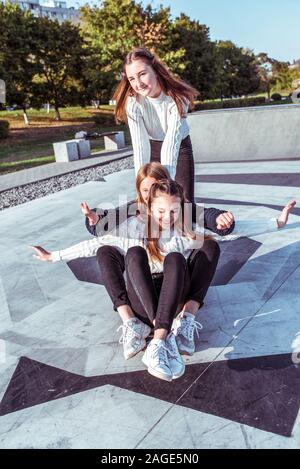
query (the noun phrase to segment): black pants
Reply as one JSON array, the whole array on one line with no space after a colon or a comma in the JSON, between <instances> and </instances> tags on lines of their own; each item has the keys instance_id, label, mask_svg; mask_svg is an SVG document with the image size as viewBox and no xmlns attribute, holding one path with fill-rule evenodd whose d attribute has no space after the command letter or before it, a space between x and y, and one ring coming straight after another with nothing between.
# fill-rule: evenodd
<instances>
[{"instance_id":1,"label":"black pants","mask_svg":"<svg viewBox=\"0 0 300 469\"><path fill-rule=\"evenodd\" d=\"M194 161L191 141L188 135L181 143L177 163L177 167L175 180L183 187L186 197L190 202L194 203ZM150 145L151 151L150 162L161 162L160 157L161 149L163 141L150 140Z\"/></svg>"},{"instance_id":2,"label":"black pants","mask_svg":"<svg viewBox=\"0 0 300 469\"><path fill-rule=\"evenodd\" d=\"M220 253L219 245L213 240L206 240L201 249L194 250L187 262L182 254L174 252L169 254L164 258L163 275L151 275L147 253L142 247L134 247L129 249L125 257L115 248L110 246L100 247L97 253L97 258L101 268L103 282L113 303L115 311L120 305L129 305L137 317L152 327L155 318L155 329L162 328L170 330L174 318L180 311L186 301L194 300L202 304L216 269ZM122 274L126 271L126 284Z\"/></svg>"}]
</instances>

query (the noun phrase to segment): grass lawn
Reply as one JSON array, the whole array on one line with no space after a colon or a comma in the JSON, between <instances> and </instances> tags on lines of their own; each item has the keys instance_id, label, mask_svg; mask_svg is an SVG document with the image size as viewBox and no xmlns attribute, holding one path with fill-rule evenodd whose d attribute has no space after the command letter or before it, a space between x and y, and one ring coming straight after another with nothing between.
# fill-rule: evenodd
<instances>
[{"instance_id":1,"label":"grass lawn","mask_svg":"<svg viewBox=\"0 0 300 469\"><path fill-rule=\"evenodd\" d=\"M0 141L0 174L18 171L18 170L52 162L55 161L52 143L54 142L73 139L76 132L80 130L84 130L90 132L96 131L100 132L116 130L124 130L126 143L130 145L130 137L128 128L124 125L118 127L113 121L113 106L101 106L99 110L91 108L72 107L61 109L61 121L55 121L55 113L52 109L48 115L46 111L28 110L28 117L31 124L27 126L24 122L22 110L10 111L0 111L0 119L8 120L10 124L10 134L8 138ZM95 140L91 140L91 148L93 153L104 149L104 138ZM95 124L92 118L96 113L108 119L103 125Z\"/></svg>"}]
</instances>

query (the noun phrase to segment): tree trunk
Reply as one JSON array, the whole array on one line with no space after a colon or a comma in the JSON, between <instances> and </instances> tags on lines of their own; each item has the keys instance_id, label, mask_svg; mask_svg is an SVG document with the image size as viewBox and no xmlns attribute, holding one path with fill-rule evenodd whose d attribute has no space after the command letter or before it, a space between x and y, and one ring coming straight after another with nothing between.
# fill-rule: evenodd
<instances>
[{"instance_id":1,"label":"tree trunk","mask_svg":"<svg viewBox=\"0 0 300 469\"><path fill-rule=\"evenodd\" d=\"M61 118L58 106L55 105L55 120L60 121L61 119Z\"/></svg>"},{"instance_id":2,"label":"tree trunk","mask_svg":"<svg viewBox=\"0 0 300 469\"><path fill-rule=\"evenodd\" d=\"M46 109L47 114L51 113L50 112L50 103L49 102L45 105L47 106Z\"/></svg>"},{"instance_id":3,"label":"tree trunk","mask_svg":"<svg viewBox=\"0 0 300 469\"><path fill-rule=\"evenodd\" d=\"M23 108L23 115L25 124L28 125L30 124L27 113L26 108Z\"/></svg>"}]
</instances>

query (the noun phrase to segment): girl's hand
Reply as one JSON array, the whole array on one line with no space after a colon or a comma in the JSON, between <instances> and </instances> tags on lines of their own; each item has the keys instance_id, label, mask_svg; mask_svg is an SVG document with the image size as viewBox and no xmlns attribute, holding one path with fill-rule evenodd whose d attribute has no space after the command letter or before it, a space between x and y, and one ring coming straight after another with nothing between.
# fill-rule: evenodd
<instances>
[{"instance_id":1,"label":"girl's hand","mask_svg":"<svg viewBox=\"0 0 300 469\"><path fill-rule=\"evenodd\" d=\"M33 257L41 261L50 262L52 262L52 258L51 253L47 251L43 248L40 246L29 246L36 252L36 256L34 253Z\"/></svg>"},{"instance_id":2,"label":"girl's hand","mask_svg":"<svg viewBox=\"0 0 300 469\"><path fill-rule=\"evenodd\" d=\"M217 229L222 230L228 228L233 224L234 218L233 214L230 212L227 212L223 213L216 218Z\"/></svg>"},{"instance_id":3,"label":"girl's hand","mask_svg":"<svg viewBox=\"0 0 300 469\"><path fill-rule=\"evenodd\" d=\"M292 199L286 205L281 212L278 218L277 217L277 222L278 228L283 228L286 224L288 220L290 212L295 206L296 204L296 200Z\"/></svg>"},{"instance_id":4,"label":"girl's hand","mask_svg":"<svg viewBox=\"0 0 300 469\"><path fill-rule=\"evenodd\" d=\"M96 225L99 219L99 216L93 211L91 211L86 202L82 202L80 205L83 215L87 217L89 222L89 225Z\"/></svg>"}]
</instances>

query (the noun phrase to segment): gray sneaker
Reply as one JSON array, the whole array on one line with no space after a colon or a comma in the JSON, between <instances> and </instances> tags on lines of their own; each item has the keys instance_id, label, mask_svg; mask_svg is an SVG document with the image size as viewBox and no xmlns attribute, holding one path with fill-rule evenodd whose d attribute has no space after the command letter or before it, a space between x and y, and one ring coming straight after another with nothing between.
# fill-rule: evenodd
<instances>
[{"instance_id":1,"label":"gray sneaker","mask_svg":"<svg viewBox=\"0 0 300 469\"><path fill-rule=\"evenodd\" d=\"M174 323L173 332L174 333L179 351L181 354L192 355L195 351L194 333L196 330L197 337L199 337L199 332L203 327L200 323L195 320L195 316L189 313L185 313L183 317L179 317L175 319Z\"/></svg>"},{"instance_id":2,"label":"gray sneaker","mask_svg":"<svg viewBox=\"0 0 300 469\"><path fill-rule=\"evenodd\" d=\"M172 331L167 335L166 341L167 353L168 355L170 367L171 371L172 371L173 379L176 379L180 377L184 374L185 370L185 365L183 360L179 352L175 336Z\"/></svg>"},{"instance_id":3,"label":"gray sneaker","mask_svg":"<svg viewBox=\"0 0 300 469\"><path fill-rule=\"evenodd\" d=\"M137 318L132 318L120 326L117 330L118 331L122 328L122 334L119 340L119 344L123 344L123 348L124 356L126 360L134 356L146 347L146 343L145 338L151 333L151 328L146 324L141 321Z\"/></svg>"},{"instance_id":4,"label":"gray sneaker","mask_svg":"<svg viewBox=\"0 0 300 469\"><path fill-rule=\"evenodd\" d=\"M166 344L164 340L157 339L153 339L149 344L143 356L142 361L147 367L150 374L158 378L168 381L172 381L173 377L172 370L171 372L168 356L168 350Z\"/></svg>"}]
</instances>

